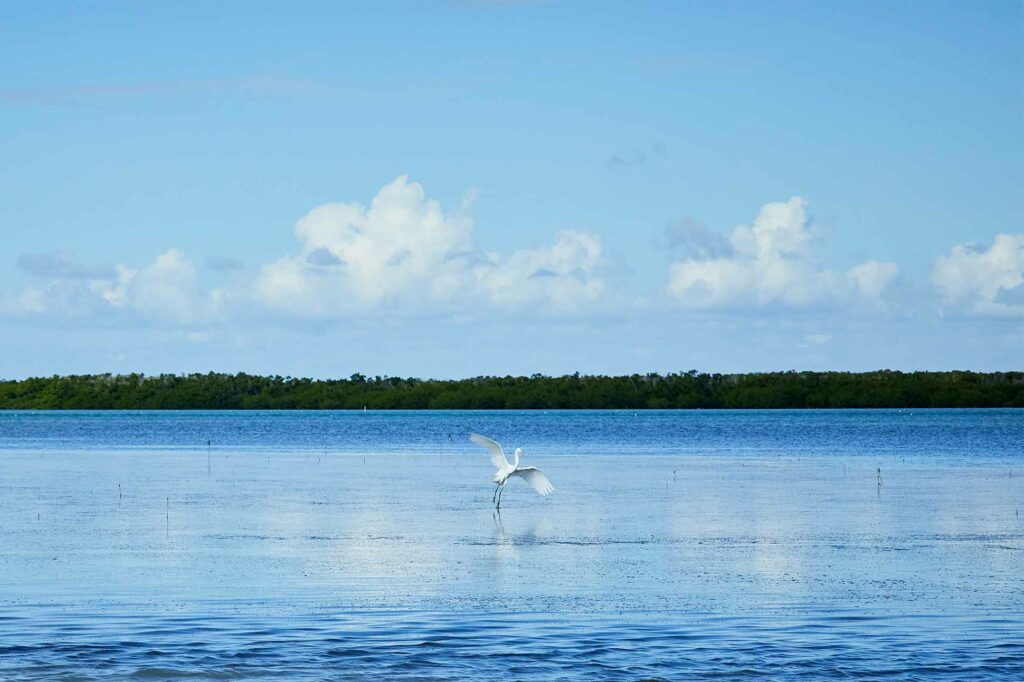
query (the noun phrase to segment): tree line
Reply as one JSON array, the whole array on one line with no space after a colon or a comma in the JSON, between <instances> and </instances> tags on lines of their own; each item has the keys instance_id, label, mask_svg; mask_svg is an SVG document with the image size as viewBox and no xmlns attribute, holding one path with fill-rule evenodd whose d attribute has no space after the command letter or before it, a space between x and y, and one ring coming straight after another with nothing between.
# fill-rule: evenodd
<instances>
[{"instance_id":1,"label":"tree line","mask_svg":"<svg viewBox=\"0 0 1024 682\"><path fill-rule=\"evenodd\" d=\"M57 376L0 381L0 409L532 409L687 409L1024 407L1024 372L981 373L964 371L906 373L888 370L860 373L840 372L784 372L733 374L701 373L694 371L666 374L533 376L487 376L458 380L419 379L355 374L346 379L321 379L217 373L178 375L113 374Z\"/></svg>"}]
</instances>

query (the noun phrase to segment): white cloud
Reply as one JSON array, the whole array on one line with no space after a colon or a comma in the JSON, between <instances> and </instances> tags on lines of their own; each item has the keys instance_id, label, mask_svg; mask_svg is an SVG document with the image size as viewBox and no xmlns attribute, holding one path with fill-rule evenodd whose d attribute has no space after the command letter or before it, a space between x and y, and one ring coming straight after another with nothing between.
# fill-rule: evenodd
<instances>
[{"instance_id":1,"label":"white cloud","mask_svg":"<svg viewBox=\"0 0 1024 682\"><path fill-rule=\"evenodd\" d=\"M972 244L962 244L953 247L948 254L941 256L934 262L931 273L931 282L942 292L945 303L953 307L961 307L974 314L992 316L1024 316L1024 233L1015 235L1003 234L997 235L992 245L986 249Z\"/></svg>"},{"instance_id":2,"label":"white cloud","mask_svg":"<svg viewBox=\"0 0 1024 682\"><path fill-rule=\"evenodd\" d=\"M103 298L114 308L130 308L151 316L168 317L184 322L192 321L198 313L197 306L196 269L178 249L170 249L155 259L153 263L139 270L134 270L122 265L117 266L116 282L102 293Z\"/></svg>"},{"instance_id":3,"label":"white cloud","mask_svg":"<svg viewBox=\"0 0 1024 682\"><path fill-rule=\"evenodd\" d=\"M880 298L886 287L898 273L899 267L894 263L885 263L871 260L850 269L847 274L849 278L853 283L858 293L863 297L869 299L876 299Z\"/></svg>"},{"instance_id":4,"label":"white cloud","mask_svg":"<svg viewBox=\"0 0 1024 682\"><path fill-rule=\"evenodd\" d=\"M135 312L150 318L160 318L189 323L209 318L221 310L227 296L223 290L215 289L204 293L198 288L195 266L178 250L171 248L142 269L135 269L119 264L109 271L78 269L72 255L65 254L49 262L37 259L45 268L38 268L34 276L48 278L46 284L29 286L16 295L9 295L0 300L0 313L15 315L35 315L56 314L72 316L101 315L116 310Z\"/></svg>"},{"instance_id":5,"label":"white cloud","mask_svg":"<svg viewBox=\"0 0 1024 682\"><path fill-rule=\"evenodd\" d=\"M794 196L789 201L770 203L762 207L752 226L739 226L729 236L730 253L716 257L686 259L671 264L667 289L670 296L687 307L702 308L780 305L794 307L849 300L878 301L886 287L898 273L896 264L870 261L859 265L844 273L822 268L815 257L813 234L807 212L807 201Z\"/></svg>"},{"instance_id":6,"label":"white cloud","mask_svg":"<svg viewBox=\"0 0 1024 682\"><path fill-rule=\"evenodd\" d=\"M96 313L106 305L102 299L102 291L112 282L98 279L87 279L74 275L50 278L45 283L29 285L17 293L5 293L0 296L0 315L34 315L57 314L75 317L85 316Z\"/></svg>"},{"instance_id":7,"label":"white cloud","mask_svg":"<svg viewBox=\"0 0 1024 682\"><path fill-rule=\"evenodd\" d=\"M570 231L558 234L553 245L533 250L518 251L507 257L478 250L472 242L472 220L462 211L446 215L438 202L427 198L421 185L402 176L380 189L368 208L356 203L328 203L315 208L297 222L294 232L301 245L300 253L263 266L255 287L259 301L294 314L324 316L377 308L383 305L413 307L459 302L508 307L536 304L551 310L569 311L600 296L605 288L598 272L603 263L600 238L586 232ZM471 193L463 200L463 210L473 202Z\"/></svg>"},{"instance_id":8,"label":"white cloud","mask_svg":"<svg viewBox=\"0 0 1024 682\"><path fill-rule=\"evenodd\" d=\"M504 259L494 254L488 254L487 261L471 268L478 287L490 301L498 305L515 306L536 302L545 302L554 310L571 311L580 304L598 299L605 291L604 280L594 275L604 264L601 241L597 236L583 231L571 230L557 233L554 245L533 250L521 250Z\"/></svg>"},{"instance_id":9,"label":"white cloud","mask_svg":"<svg viewBox=\"0 0 1024 682\"><path fill-rule=\"evenodd\" d=\"M169 321L189 327L276 310L289 315L330 319L383 310L400 313L518 311L572 314L615 303L641 310L652 302L639 297L630 302L610 291L605 279L605 251L599 235L572 229L556 233L548 244L504 253L484 251L475 242L469 210L476 192L470 191L452 213L425 195L424 188L402 176L381 188L370 204L330 203L314 208L294 225L298 252L264 265L257 271L239 270L240 262L230 258L208 259L202 272L179 250L172 248L142 267L87 265L64 250L18 257L16 267L31 278L20 292L0 292L0 315L140 318ZM680 256L670 267L667 291L674 302L694 309L833 306L887 306L895 301L888 296L899 270L896 264L869 260L843 271L824 268L818 260L816 239L804 198L763 205L752 224L723 235L692 221L670 227L666 244ZM1024 317L1024 234L1000 234L990 246L958 245L935 261L929 278L948 308L996 317ZM827 334L808 334L802 341L809 347L830 343ZM938 297L916 297L914 306L935 306ZM205 281L219 276L224 288L213 288Z\"/></svg>"}]
</instances>

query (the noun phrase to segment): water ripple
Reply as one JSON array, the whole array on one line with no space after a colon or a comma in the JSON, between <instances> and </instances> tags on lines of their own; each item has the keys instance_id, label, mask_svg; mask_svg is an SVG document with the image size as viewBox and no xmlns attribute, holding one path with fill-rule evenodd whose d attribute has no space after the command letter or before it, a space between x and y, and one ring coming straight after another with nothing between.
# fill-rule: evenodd
<instances>
[{"instance_id":1,"label":"water ripple","mask_svg":"<svg viewBox=\"0 0 1024 682\"><path fill-rule=\"evenodd\" d=\"M726 677L819 678L844 677L919 678L937 676L1004 679L1024 674L1024 618L1008 615L981 619L961 616L897 617L860 617L855 614L826 614L792 619L674 614L633 614L589 618L566 614L382 612L276 618L254 623L251 615L210 615L189 617L207 621L206 638L183 639L182 618L110 614L91 624L70 613L40 620L7 616L0 627L0 674L8 680L89 679L353 679L370 676L392 679L455 679L509 676L544 680L596 678L622 680ZM58 641L50 638L55 626L63 633Z\"/></svg>"}]
</instances>

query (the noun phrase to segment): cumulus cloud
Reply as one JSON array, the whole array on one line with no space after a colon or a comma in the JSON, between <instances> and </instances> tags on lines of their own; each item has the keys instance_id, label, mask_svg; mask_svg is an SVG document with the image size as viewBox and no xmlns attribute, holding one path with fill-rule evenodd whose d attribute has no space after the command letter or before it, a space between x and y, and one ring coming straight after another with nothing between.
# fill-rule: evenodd
<instances>
[{"instance_id":1,"label":"cumulus cloud","mask_svg":"<svg viewBox=\"0 0 1024 682\"><path fill-rule=\"evenodd\" d=\"M535 302L545 303L555 310L570 311L580 304L598 299L605 291L604 281L594 274L603 266L602 245L598 236L582 231L570 230L557 234L553 245L533 250L521 250L504 259L494 254L488 254L486 261L470 268L477 287L493 303L505 306L520 306Z\"/></svg>"},{"instance_id":2,"label":"cumulus cloud","mask_svg":"<svg viewBox=\"0 0 1024 682\"><path fill-rule=\"evenodd\" d=\"M259 300L278 309L303 315L323 316L387 306L477 302L508 308L534 303L552 310L571 310L600 296L604 288L599 271L603 263L600 238L585 232L571 231L557 234L554 245L502 255L480 251L472 242L472 221L462 210L446 214L438 202L427 198L422 186L402 176L380 189L368 208L358 203L330 203L316 207L296 223L294 232L301 245L300 253L264 265L254 288Z\"/></svg>"},{"instance_id":3,"label":"cumulus cloud","mask_svg":"<svg viewBox=\"0 0 1024 682\"><path fill-rule=\"evenodd\" d=\"M0 296L0 315L36 315L52 313L71 316L81 316L94 313L102 308L102 291L116 278L115 268L84 264L68 251L55 251L48 253L21 254L16 263L18 269L33 278L42 282L34 283L15 293L6 292Z\"/></svg>"},{"instance_id":4,"label":"cumulus cloud","mask_svg":"<svg viewBox=\"0 0 1024 682\"><path fill-rule=\"evenodd\" d=\"M155 259L153 263L139 270L135 270L122 265L117 266L116 283L102 292L104 298L112 307L133 309L149 315L168 317L185 322L192 321L197 313L195 302L197 298L196 269L178 249L170 249Z\"/></svg>"},{"instance_id":5,"label":"cumulus cloud","mask_svg":"<svg viewBox=\"0 0 1024 682\"><path fill-rule=\"evenodd\" d=\"M34 276L49 279L42 285L28 286L18 293L0 297L0 313L10 315L38 315L55 314L71 316L100 315L121 311L140 314L145 317L187 323L208 319L220 312L228 297L221 288L203 292L198 285L196 268L178 249L169 249L146 266L136 269L121 264L109 269L88 269L78 263L71 254L25 259Z\"/></svg>"},{"instance_id":6,"label":"cumulus cloud","mask_svg":"<svg viewBox=\"0 0 1024 682\"><path fill-rule=\"evenodd\" d=\"M692 308L781 306L796 307L851 300L878 301L898 271L896 264L871 261L858 265L844 273L822 268L816 257L814 237L807 212L807 201L797 196L785 202L764 204L752 226L739 226L729 234L727 250L723 245L704 255L671 263L667 291L679 303Z\"/></svg>"},{"instance_id":7,"label":"cumulus cloud","mask_svg":"<svg viewBox=\"0 0 1024 682\"><path fill-rule=\"evenodd\" d=\"M853 284L858 294L867 299L879 299L888 285L898 273L898 266L894 263L885 263L871 260L850 269L847 274L849 279Z\"/></svg>"},{"instance_id":8,"label":"cumulus cloud","mask_svg":"<svg viewBox=\"0 0 1024 682\"><path fill-rule=\"evenodd\" d=\"M15 264L29 279L19 292L0 292L0 315L116 316L169 321L189 327L274 310L292 316L331 319L382 310L400 313L486 311L521 311L574 314L625 301L607 288L604 246L599 236L583 230L560 231L547 243L504 253L485 251L475 242L470 210L472 192L450 213L426 195L422 186L402 176L381 188L369 204L330 203L315 207L294 225L297 250L254 271L232 257L219 256L200 261L201 269L182 252L172 247L145 265L96 266L85 264L68 251L23 254ZM667 290L671 301L695 309L725 309L864 305L872 307L894 302L889 293L899 270L896 264L869 260L843 271L825 268L819 263L817 243L804 198L763 205L753 222L724 234L689 219L670 226L661 245L679 254L670 266ZM1024 317L1024 234L999 234L990 246L958 245L934 261L930 280L945 306L980 316ZM830 336L813 333L802 340L808 347L828 344ZM918 297L915 305L935 306L939 297ZM217 277L228 284L213 289Z\"/></svg>"},{"instance_id":9,"label":"cumulus cloud","mask_svg":"<svg viewBox=\"0 0 1024 682\"><path fill-rule=\"evenodd\" d=\"M944 302L950 307L959 308L974 314L988 316L1024 316L1024 233L1018 234L999 234L987 249L973 244L955 245L948 253L936 259L931 270L931 282L942 294Z\"/></svg>"}]
</instances>

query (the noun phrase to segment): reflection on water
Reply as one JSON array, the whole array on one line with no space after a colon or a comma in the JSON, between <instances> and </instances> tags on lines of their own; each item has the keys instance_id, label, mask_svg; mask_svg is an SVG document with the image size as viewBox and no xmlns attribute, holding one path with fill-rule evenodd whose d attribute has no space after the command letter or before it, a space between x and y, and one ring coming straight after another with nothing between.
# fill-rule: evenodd
<instances>
[{"instance_id":1,"label":"reflection on water","mask_svg":"<svg viewBox=\"0 0 1024 682\"><path fill-rule=\"evenodd\" d=\"M1024 412L944 412L929 417L933 428L904 430L905 414L860 413L873 430L903 435L888 446L874 435L865 454L843 438L870 430L846 413L782 414L774 428L768 416L696 415L701 425L661 425L677 434L652 445L650 425L627 431L620 415L564 415L488 414L496 431L528 434L542 443L529 452L558 488L553 497L540 498L518 480L509 484L500 516L492 508L489 457L468 446L447 445L444 454L417 445L426 416L391 417L398 448L385 432L364 451L324 448L214 448L156 447L167 432L146 422L150 415L115 416L93 450L75 447L97 430L94 421L74 428L60 415L66 445L28 446L8 414L0 419L0 678L51 679L78 672L90 678L359 678L375 673L403 679L486 677L664 679L743 673L770 677L851 675L1004 678L1024 675L1024 519L1024 474L1019 474ZM175 415L183 433L243 431L256 420L194 413ZM693 447L665 445L701 428L714 432ZM743 451L706 449L730 428ZM115 447L118 428L133 430L127 441L146 440L145 448ZM803 419L787 441L785 423ZM271 441L285 432L275 420Z\"/></svg>"}]
</instances>

